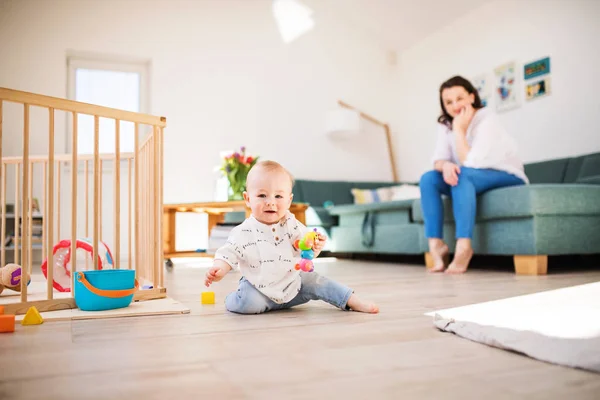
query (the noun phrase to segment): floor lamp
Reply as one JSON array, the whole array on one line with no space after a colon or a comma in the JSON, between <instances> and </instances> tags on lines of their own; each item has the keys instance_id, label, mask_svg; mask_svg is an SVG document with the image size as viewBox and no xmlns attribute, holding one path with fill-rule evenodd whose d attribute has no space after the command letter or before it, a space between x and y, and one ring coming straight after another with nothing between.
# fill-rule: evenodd
<instances>
[{"instance_id":1,"label":"floor lamp","mask_svg":"<svg viewBox=\"0 0 600 400\"><path fill-rule=\"evenodd\" d=\"M360 131L360 118L363 118L379 126L383 127L386 138L388 153L390 161L393 180L393 182L398 182L395 160L391 139L391 133L389 125L380 121L348 104L338 99L338 104L343 108L332 111L329 115L327 123L327 132L337 132L341 131L346 132L356 132Z\"/></svg>"}]
</instances>

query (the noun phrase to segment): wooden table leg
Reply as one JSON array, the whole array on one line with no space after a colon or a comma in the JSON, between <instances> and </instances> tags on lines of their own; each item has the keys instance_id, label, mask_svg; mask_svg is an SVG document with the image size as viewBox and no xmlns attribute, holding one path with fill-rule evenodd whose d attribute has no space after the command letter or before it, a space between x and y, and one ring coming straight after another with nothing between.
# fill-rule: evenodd
<instances>
[{"instance_id":1,"label":"wooden table leg","mask_svg":"<svg viewBox=\"0 0 600 400\"><path fill-rule=\"evenodd\" d=\"M208 236L206 237L210 238L210 235L212 230L217 224L225 222L224 221L224 217L225 217L224 213L207 213L208 215Z\"/></svg>"},{"instance_id":2,"label":"wooden table leg","mask_svg":"<svg viewBox=\"0 0 600 400\"><path fill-rule=\"evenodd\" d=\"M165 212L163 212L163 248L164 255L174 253L176 245L176 210L168 210Z\"/></svg>"}]
</instances>

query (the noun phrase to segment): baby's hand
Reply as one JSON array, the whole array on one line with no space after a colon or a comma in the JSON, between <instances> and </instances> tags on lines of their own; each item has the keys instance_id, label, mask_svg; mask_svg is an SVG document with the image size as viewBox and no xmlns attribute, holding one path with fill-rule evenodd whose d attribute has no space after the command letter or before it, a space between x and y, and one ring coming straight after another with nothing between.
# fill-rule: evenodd
<instances>
[{"instance_id":1,"label":"baby's hand","mask_svg":"<svg viewBox=\"0 0 600 400\"><path fill-rule=\"evenodd\" d=\"M227 272L225 271L221 268L217 266L213 266L207 271L205 279L205 286L208 287L214 282L217 282L221 280Z\"/></svg>"},{"instance_id":2,"label":"baby's hand","mask_svg":"<svg viewBox=\"0 0 600 400\"><path fill-rule=\"evenodd\" d=\"M313 244L312 250L320 252L324 247L326 242L326 238L324 235L318 234L318 235Z\"/></svg>"}]
</instances>

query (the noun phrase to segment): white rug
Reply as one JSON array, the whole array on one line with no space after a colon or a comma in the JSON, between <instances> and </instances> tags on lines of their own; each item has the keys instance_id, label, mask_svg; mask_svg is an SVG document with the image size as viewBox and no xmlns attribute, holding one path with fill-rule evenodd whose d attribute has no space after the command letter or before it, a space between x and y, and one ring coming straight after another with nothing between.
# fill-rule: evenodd
<instances>
[{"instance_id":1,"label":"white rug","mask_svg":"<svg viewBox=\"0 0 600 400\"><path fill-rule=\"evenodd\" d=\"M600 282L588 284L499 300L431 312L425 315L434 317L434 325L442 331L451 332L471 340L500 348L518 352L542 361L600 372Z\"/></svg>"}]
</instances>

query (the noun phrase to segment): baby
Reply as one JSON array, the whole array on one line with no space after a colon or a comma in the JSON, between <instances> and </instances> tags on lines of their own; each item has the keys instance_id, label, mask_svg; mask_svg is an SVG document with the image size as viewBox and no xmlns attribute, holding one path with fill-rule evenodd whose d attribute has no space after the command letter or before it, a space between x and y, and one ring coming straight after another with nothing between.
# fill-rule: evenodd
<instances>
[{"instance_id":1,"label":"baby","mask_svg":"<svg viewBox=\"0 0 600 400\"><path fill-rule=\"evenodd\" d=\"M323 300L343 310L351 310L370 313L379 313L378 305L362 301L354 294L352 289L314 272L296 271L295 266L300 257L300 250L294 247L295 240L302 238L307 231L307 227L298 221L289 210L292 200L293 177L282 165L272 161L264 161L256 164L248 173L244 198L252 213L243 223L233 229L225 245L218 249L214 258L214 264L206 274L205 284L208 288L213 282L219 282L232 268L239 269L242 275L237 291L229 294L224 301L228 311L244 314L256 314L274 310L284 309L306 303L311 300ZM325 238L319 235L313 246L315 257L323 250Z\"/></svg>"}]
</instances>

